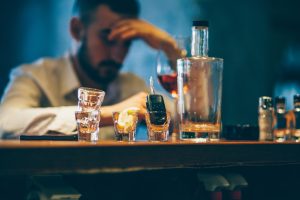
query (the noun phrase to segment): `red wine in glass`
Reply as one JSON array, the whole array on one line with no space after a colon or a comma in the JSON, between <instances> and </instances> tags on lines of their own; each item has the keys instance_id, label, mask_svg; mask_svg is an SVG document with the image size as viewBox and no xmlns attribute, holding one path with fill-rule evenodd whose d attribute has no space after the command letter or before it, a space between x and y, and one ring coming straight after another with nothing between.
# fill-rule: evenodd
<instances>
[{"instance_id":1,"label":"red wine in glass","mask_svg":"<svg viewBox=\"0 0 300 200\"><path fill-rule=\"evenodd\" d=\"M161 86L175 99L177 98L177 74L176 70L177 66L176 66L178 58L187 56L187 52L189 52L189 47L190 41L188 37L179 36L175 36L174 38L177 44L178 49L171 54L167 56L164 52L160 50L157 55L156 63L157 73L158 80Z\"/></svg>"},{"instance_id":2,"label":"red wine in glass","mask_svg":"<svg viewBox=\"0 0 300 200\"><path fill-rule=\"evenodd\" d=\"M158 74L158 78L159 82L165 90L169 92L174 98L177 97L177 73L175 72L171 74Z\"/></svg>"}]
</instances>

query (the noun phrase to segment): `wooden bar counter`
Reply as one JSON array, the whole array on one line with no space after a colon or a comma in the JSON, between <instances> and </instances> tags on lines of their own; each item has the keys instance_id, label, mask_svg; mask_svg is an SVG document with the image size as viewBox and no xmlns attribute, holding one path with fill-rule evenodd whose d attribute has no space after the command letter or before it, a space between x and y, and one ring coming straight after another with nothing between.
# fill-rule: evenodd
<instances>
[{"instance_id":1,"label":"wooden bar counter","mask_svg":"<svg viewBox=\"0 0 300 200\"><path fill-rule=\"evenodd\" d=\"M134 142L100 141L95 143L76 141L72 142L62 141L3 141L0 141L0 175L43 174L53 174L57 173L66 174L89 174L107 172L121 172L147 170L164 169L199 168L199 169L210 168L266 166L294 165L295 166L300 165L300 144L291 142L280 143L268 142L256 142L252 141L234 142L225 141L214 143L202 143L179 141L162 142L158 143L152 142Z\"/></svg>"}]
</instances>

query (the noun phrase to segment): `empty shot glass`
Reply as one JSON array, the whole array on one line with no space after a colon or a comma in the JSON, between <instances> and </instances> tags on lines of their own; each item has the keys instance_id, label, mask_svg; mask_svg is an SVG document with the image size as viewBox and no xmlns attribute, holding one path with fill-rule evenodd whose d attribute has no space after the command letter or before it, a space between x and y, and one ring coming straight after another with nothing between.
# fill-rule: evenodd
<instances>
[{"instance_id":1,"label":"empty shot glass","mask_svg":"<svg viewBox=\"0 0 300 200\"><path fill-rule=\"evenodd\" d=\"M168 140L169 132L170 118L170 114L168 111L166 114L166 119L164 123L162 124L155 123L153 120L151 122L151 118L149 113L147 112L145 115L146 122L148 133L148 141L166 141Z\"/></svg>"},{"instance_id":2,"label":"empty shot glass","mask_svg":"<svg viewBox=\"0 0 300 200\"><path fill-rule=\"evenodd\" d=\"M127 142L135 141L136 137L136 129L138 121L138 113L136 112L129 113L119 112L113 112L112 117L113 117L114 127L115 136L117 141L129 141Z\"/></svg>"},{"instance_id":3,"label":"empty shot glass","mask_svg":"<svg viewBox=\"0 0 300 200\"><path fill-rule=\"evenodd\" d=\"M105 96L105 92L101 90L97 89L84 87L80 87L78 90L78 110L84 111L99 110L101 106Z\"/></svg>"},{"instance_id":4,"label":"empty shot glass","mask_svg":"<svg viewBox=\"0 0 300 200\"><path fill-rule=\"evenodd\" d=\"M98 137L100 118L100 111L96 110L92 110L94 111L75 111L75 114L77 125L78 136L79 140L92 141L98 141Z\"/></svg>"}]
</instances>

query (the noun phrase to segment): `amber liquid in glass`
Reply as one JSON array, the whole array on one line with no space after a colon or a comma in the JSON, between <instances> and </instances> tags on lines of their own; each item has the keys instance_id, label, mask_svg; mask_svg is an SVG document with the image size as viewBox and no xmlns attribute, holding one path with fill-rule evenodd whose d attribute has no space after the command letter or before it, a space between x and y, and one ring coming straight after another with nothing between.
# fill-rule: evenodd
<instances>
[{"instance_id":1,"label":"amber liquid in glass","mask_svg":"<svg viewBox=\"0 0 300 200\"><path fill-rule=\"evenodd\" d=\"M182 130L181 138L182 140L189 139L193 138L201 142L202 140L203 142L210 141L218 141L220 136L220 131L221 127L220 123L212 124L214 123L197 123L187 122L189 123L185 123L181 124L181 132Z\"/></svg>"}]
</instances>

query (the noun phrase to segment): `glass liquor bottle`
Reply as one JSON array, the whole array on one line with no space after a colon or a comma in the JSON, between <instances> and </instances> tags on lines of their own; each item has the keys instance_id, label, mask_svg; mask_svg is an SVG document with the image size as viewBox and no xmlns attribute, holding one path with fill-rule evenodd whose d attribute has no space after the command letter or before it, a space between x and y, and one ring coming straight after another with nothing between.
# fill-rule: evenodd
<instances>
[{"instance_id":1,"label":"glass liquor bottle","mask_svg":"<svg viewBox=\"0 0 300 200\"><path fill-rule=\"evenodd\" d=\"M294 101L294 108L292 112L293 124L292 136L292 140L297 141L295 142L300 142L300 94L296 94L293 99Z\"/></svg>"},{"instance_id":2,"label":"glass liquor bottle","mask_svg":"<svg viewBox=\"0 0 300 200\"><path fill-rule=\"evenodd\" d=\"M273 132L274 134L274 140L278 142L282 142L286 140L288 132L288 126L286 108L286 99L283 97L276 97L275 100L275 120Z\"/></svg>"},{"instance_id":3,"label":"glass liquor bottle","mask_svg":"<svg viewBox=\"0 0 300 200\"><path fill-rule=\"evenodd\" d=\"M259 130L259 140L262 141L273 141L273 130L274 112L273 105L271 97L263 96L259 98L258 116Z\"/></svg>"},{"instance_id":4,"label":"glass liquor bottle","mask_svg":"<svg viewBox=\"0 0 300 200\"><path fill-rule=\"evenodd\" d=\"M208 21L194 21L192 29L191 57L181 58L177 60L177 67L178 75L177 79L178 85L178 111L180 118L179 128L180 134L180 139L185 140L193 140L206 142L207 141L218 141L220 136L221 126L221 105L222 83L223 59L211 57L208 56L208 39L209 29Z\"/></svg>"}]
</instances>

